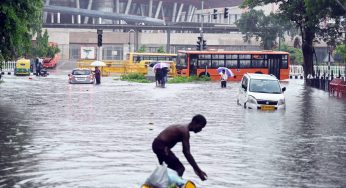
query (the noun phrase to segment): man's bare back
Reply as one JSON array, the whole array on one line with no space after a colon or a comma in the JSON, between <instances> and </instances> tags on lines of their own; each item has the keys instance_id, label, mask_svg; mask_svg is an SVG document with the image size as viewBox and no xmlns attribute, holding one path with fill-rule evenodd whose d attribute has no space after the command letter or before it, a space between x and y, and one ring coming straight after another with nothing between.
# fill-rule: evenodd
<instances>
[{"instance_id":1,"label":"man's bare back","mask_svg":"<svg viewBox=\"0 0 346 188\"><path fill-rule=\"evenodd\" d=\"M190 145L189 141L190 137L190 131L197 133L201 131L205 126L207 122L205 118L201 115L196 115L189 124L185 125L173 125L168 127L159 134L155 139L152 146L154 152L157 156L160 164L164 162L168 165L168 167L178 172L178 176L182 176L185 170L184 166L182 164L179 160L170 149L175 146L178 142L182 142L183 150L184 155L190 164L193 168L195 172L202 180L206 180L206 173L201 170L195 161L193 157L190 152Z\"/></svg>"},{"instance_id":2,"label":"man's bare back","mask_svg":"<svg viewBox=\"0 0 346 188\"><path fill-rule=\"evenodd\" d=\"M189 138L190 134L189 135L189 130L187 125L173 125L168 127L160 133L157 137L157 138L167 144L168 147L171 148L175 146L177 142L182 142L184 139Z\"/></svg>"}]
</instances>

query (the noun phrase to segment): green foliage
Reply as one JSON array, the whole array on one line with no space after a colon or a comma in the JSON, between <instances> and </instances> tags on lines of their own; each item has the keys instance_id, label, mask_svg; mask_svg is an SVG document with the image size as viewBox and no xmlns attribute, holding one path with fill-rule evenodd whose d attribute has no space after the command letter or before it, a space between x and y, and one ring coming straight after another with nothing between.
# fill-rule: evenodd
<instances>
[{"instance_id":1,"label":"green foliage","mask_svg":"<svg viewBox=\"0 0 346 188\"><path fill-rule=\"evenodd\" d=\"M292 36L296 31L292 25L292 23L283 17L281 17L271 13L269 16L266 16L262 10L255 10L253 9L248 12L243 13L241 18L235 23L244 36L243 35L244 42L250 42L253 37L258 41L260 40L260 44L265 50L269 50L273 49L276 44L277 37L281 37L279 38L284 41L283 34L285 31L289 31Z\"/></svg>"},{"instance_id":2,"label":"green foliage","mask_svg":"<svg viewBox=\"0 0 346 188\"><path fill-rule=\"evenodd\" d=\"M12 60L20 56L24 56L29 52L31 45L31 41L32 37L35 33L41 29L42 22L42 18L43 0L5 0L1 0L0 7L0 53L4 61Z\"/></svg>"},{"instance_id":3,"label":"green foliage","mask_svg":"<svg viewBox=\"0 0 346 188\"><path fill-rule=\"evenodd\" d=\"M346 65L346 45L342 44L344 45L337 45L336 50L336 54L340 55L343 59L343 61Z\"/></svg>"},{"instance_id":4,"label":"green foliage","mask_svg":"<svg viewBox=\"0 0 346 188\"><path fill-rule=\"evenodd\" d=\"M200 76L202 77L194 76L187 77L183 76L178 76L168 80L168 83L184 83L198 81L209 81L211 80L210 77L206 76Z\"/></svg>"},{"instance_id":5,"label":"green foliage","mask_svg":"<svg viewBox=\"0 0 346 188\"><path fill-rule=\"evenodd\" d=\"M157 49L157 53L166 53L163 47L164 46L159 46L161 47Z\"/></svg>"},{"instance_id":6,"label":"green foliage","mask_svg":"<svg viewBox=\"0 0 346 188\"><path fill-rule=\"evenodd\" d=\"M306 78L308 74L313 74L313 44L314 40L319 39L323 40L329 45L335 45L337 41L340 36L340 32L341 22L340 23L341 16L345 16L345 11L341 5L336 1L332 0L289 0L291 1L283 0L245 0L242 5L242 7L255 8L253 7L265 5L271 3L277 3L279 6L279 10L276 14L286 18L294 22L296 26L300 29L300 32L302 40L302 48L304 60L304 75ZM337 0L341 2L339 3L345 4L346 0ZM334 23L330 22L333 21Z\"/></svg>"},{"instance_id":7,"label":"green foliage","mask_svg":"<svg viewBox=\"0 0 346 188\"><path fill-rule=\"evenodd\" d=\"M126 75L122 75L121 77L121 80L126 81L135 82L144 83L148 83L152 82L146 79L146 78L143 74L137 73L130 73Z\"/></svg>"},{"instance_id":8,"label":"green foliage","mask_svg":"<svg viewBox=\"0 0 346 188\"><path fill-rule=\"evenodd\" d=\"M286 44L281 44L280 47L279 47L274 50L289 52L290 54L291 62L292 64L296 64L301 65L303 61L303 55L302 50L297 48L291 47Z\"/></svg>"},{"instance_id":9,"label":"green foliage","mask_svg":"<svg viewBox=\"0 0 346 188\"><path fill-rule=\"evenodd\" d=\"M146 52L146 47L147 46L143 45L137 50L137 52L142 53Z\"/></svg>"},{"instance_id":10,"label":"green foliage","mask_svg":"<svg viewBox=\"0 0 346 188\"><path fill-rule=\"evenodd\" d=\"M60 52L59 48L54 46L50 46L49 43L49 39L48 32L46 29L44 33L43 36L41 32L39 32L37 33L36 42L33 46L31 50L31 56L34 57L54 57L55 54Z\"/></svg>"}]
</instances>

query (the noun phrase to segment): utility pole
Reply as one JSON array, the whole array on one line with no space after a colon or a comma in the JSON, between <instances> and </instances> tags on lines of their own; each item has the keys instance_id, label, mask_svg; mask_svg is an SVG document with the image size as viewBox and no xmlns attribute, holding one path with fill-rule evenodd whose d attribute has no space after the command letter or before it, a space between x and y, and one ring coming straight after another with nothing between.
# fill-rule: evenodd
<instances>
[{"instance_id":1,"label":"utility pole","mask_svg":"<svg viewBox=\"0 0 346 188\"><path fill-rule=\"evenodd\" d=\"M207 49L206 45L206 40L204 40L203 31L204 15L204 0L201 0L201 20L200 35L198 38L197 42L197 46L196 47L197 51L202 51Z\"/></svg>"},{"instance_id":2,"label":"utility pole","mask_svg":"<svg viewBox=\"0 0 346 188\"><path fill-rule=\"evenodd\" d=\"M200 36L202 39L203 41L203 29L204 15L204 0L201 0L201 25L200 32Z\"/></svg>"},{"instance_id":3,"label":"utility pole","mask_svg":"<svg viewBox=\"0 0 346 188\"><path fill-rule=\"evenodd\" d=\"M99 29L97 31L97 37L98 35L97 41L98 51L97 56L98 54L97 60L102 61L102 38L103 30Z\"/></svg>"}]
</instances>

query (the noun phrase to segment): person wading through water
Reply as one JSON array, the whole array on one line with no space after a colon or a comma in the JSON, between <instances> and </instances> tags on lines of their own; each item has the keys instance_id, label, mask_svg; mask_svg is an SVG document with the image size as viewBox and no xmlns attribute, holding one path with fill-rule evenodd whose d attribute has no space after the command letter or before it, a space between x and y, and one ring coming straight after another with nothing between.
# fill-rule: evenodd
<instances>
[{"instance_id":1,"label":"person wading through water","mask_svg":"<svg viewBox=\"0 0 346 188\"><path fill-rule=\"evenodd\" d=\"M182 142L183 151L184 155L190 164L193 168L195 172L203 181L207 179L206 173L201 170L194 159L190 152L190 145L189 141L190 137L190 131L197 133L201 131L205 126L207 122L204 116L200 115L195 115L192 119L190 123L186 125L173 125L168 127L161 132L153 141L152 146L153 151L157 156L158 160L161 166L165 162L168 167L176 171L181 178L185 170L185 168L179 160L174 154L171 150L178 142Z\"/></svg>"}]
</instances>

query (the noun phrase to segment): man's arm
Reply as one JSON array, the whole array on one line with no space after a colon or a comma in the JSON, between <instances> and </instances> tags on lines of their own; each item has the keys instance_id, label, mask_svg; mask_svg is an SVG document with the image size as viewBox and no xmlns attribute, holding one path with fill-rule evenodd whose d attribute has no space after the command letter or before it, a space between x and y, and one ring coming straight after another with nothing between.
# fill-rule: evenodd
<instances>
[{"instance_id":1,"label":"man's arm","mask_svg":"<svg viewBox=\"0 0 346 188\"><path fill-rule=\"evenodd\" d=\"M182 141L183 149L183 151L184 155L190 164L193 168L196 173L201 179L202 180L206 180L206 175L198 166L190 152L190 148L189 139L190 137L188 133L187 135L185 135Z\"/></svg>"}]
</instances>

